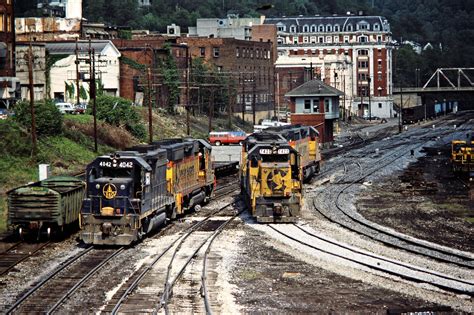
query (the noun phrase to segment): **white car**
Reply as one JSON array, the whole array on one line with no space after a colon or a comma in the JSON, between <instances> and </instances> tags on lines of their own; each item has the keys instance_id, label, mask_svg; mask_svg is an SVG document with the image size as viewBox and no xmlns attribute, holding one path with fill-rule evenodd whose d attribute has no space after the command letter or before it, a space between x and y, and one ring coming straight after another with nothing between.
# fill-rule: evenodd
<instances>
[{"instance_id":1,"label":"white car","mask_svg":"<svg viewBox=\"0 0 474 315\"><path fill-rule=\"evenodd\" d=\"M61 113L64 114L73 114L75 113L75 109L73 105L70 103L56 103L56 106Z\"/></svg>"}]
</instances>

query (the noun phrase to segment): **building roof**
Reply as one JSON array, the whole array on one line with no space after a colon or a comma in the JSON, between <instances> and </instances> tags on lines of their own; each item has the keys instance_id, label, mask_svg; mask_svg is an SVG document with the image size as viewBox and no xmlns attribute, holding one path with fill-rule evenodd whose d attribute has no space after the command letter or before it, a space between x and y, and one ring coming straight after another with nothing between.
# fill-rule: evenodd
<instances>
[{"instance_id":1,"label":"building roof","mask_svg":"<svg viewBox=\"0 0 474 315\"><path fill-rule=\"evenodd\" d=\"M76 45L76 41L66 41L62 42L50 42L46 43L46 48L50 55L71 55L75 54ZM118 56L120 53L115 46L110 40L92 40L90 46L94 50L96 54L105 54L107 48L111 48L115 51ZM80 53L84 53L88 52L89 47L89 41L78 41L78 48Z\"/></svg>"},{"instance_id":2,"label":"building roof","mask_svg":"<svg viewBox=\"0 0 474 315\"><path fill-rule=\"evenodd\" d=\"M337 97L345 94L341 91L328 85L321 81L316 79L312 80L307 82L301 85L285 94L286 97L298 97L321 96L332 96Z\"/></svg>"},{"instance_id":3,"label":"building roof","mask_svg":"<svg viewBox=\"0 0 474 315\"><path fill-rule=\"evenodd\" d=\"M285 25L289 29L293 25L299 27L306 25L310 26L313 25L317 26L322 25L324 26L329 25L338 25L341 27L341 31L347 31L346 26L350 24L354 26L359 23L378 24L381 26L380 31L390 32L390 26L386 18L381 16L348 15L343 15L341 16L310 16L288 17L266 18L263 24L270 24ZM353 31L357 31L354 28Z\"/></svg>"}]
</instances>

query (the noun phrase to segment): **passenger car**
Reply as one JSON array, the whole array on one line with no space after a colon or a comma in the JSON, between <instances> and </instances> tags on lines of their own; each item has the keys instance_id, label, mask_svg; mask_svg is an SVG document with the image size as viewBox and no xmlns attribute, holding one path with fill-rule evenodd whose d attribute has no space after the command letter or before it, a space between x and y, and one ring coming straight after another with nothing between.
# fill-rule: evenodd
<instances>
[{"instance_id":1,"label":"passenger car","mask_svg":"<svg viewBox=\"0 0 474 315\"><path fill-rule=\"evenodd\" d=\"M62 102L61 103L57 103L55 104L56 106L62 114L74 114L75 110L74 106L70 103L66 103Z\"/></svg>"},{"instance_id":2,"label":"passenger car","mask_svg":"<svg viewBox=\"0 0 474 315\"><path fill-rule=\"evenodd\" d=\"M209 135L209 142L212 144L217 146L227 144L239 144L241 145L246 138L247 136L245 132L241 131L226 131L224 132L211 132Z\"/></svg>"},{"instance_id":3,"label":"passenger car","mask_svg":"<svg viewBox=\"0 0 474 315\"><path fill-rule=\"evenodd\" d=\"M74 108L74 113L77 114L85 114L86 108L87 110L87 105L85 104L77 104Z\"/></svg>"}]
</instances>

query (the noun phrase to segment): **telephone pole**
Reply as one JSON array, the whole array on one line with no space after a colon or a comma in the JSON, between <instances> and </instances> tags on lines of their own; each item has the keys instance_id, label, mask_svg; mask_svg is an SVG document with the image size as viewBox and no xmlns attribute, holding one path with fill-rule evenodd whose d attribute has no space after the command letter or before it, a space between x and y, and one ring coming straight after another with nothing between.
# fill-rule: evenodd
<instances>
[{"instance_id":1,"label":"telephone pole","mask_svg":"<svg viewBox=\"0 0 474 315\"><path fill-rule=\"evenodd\" d=\"M190 59L189 52L189 48L187 44L186 46L186 103L187 101L186 108L186 121L187 135L190 136L190 85L189 87L190 81L190 62L189 57Z\"/></svg>"},{"instance_id":2,"label":"telephone pole","mask_svg":"<svg viewBox=\"0 0 474 315\"><path fill-rule=\"evenodd\" d=\"M76 66L76 82L77 92L76 90L77 96L77 106L80 102L80 76L79 67L78 48L78 39L76 38L75 56L76 58L75 62Z\"/></svg>"},{"instance_id":3,"label":"telephone pole","mask_svg":"<svg viewBox=\"0 0 474 315\"><path fill-rule=\"evenodd\" d=\"M231 87L231 80L233 79L229 79L228 84L228 128L231 129L232 129L232 111L233 99L233 95Z\"/></svg>"},{"instance_id":4,"label":"telephone pole","mask_svg":"<svg viewBox=\"0 0 474 315\"><path fill-rule=\"evenodd\" d=\"M246 93L245 89L246 79L245 73L243 73L242 80L242 85L243 89L242 94L242 122L245 122L245 118L246 102Z\"/></svg>"},{"instance_id":5,"label":"telephone pole","mask_svg":"<svg viewBox=\"0 0 474 315\"><path fill-rule=\"evenodd\" d=\"M32 157L33 161L36 161L37 149L36 123L35 118L35 111L34 106L35 108L34 95L34 86L33 63L34 59L31 38L29 43L28 58L29 80L30 103L31 123L32 152Z\"/></svg>"},{"instance_id":6,"label":"telephone pole","mask_svg":"<svg viewBox=\"0 0 474 315\"><path fill-rule=\"evenodd\" d=\"M252 111L253 125L257 124L256 123L256 82L255 71L252 76L252 94L253 92L252 99Z\"/></svg>"},{"instance_id":7,"label":"telephone pole","mask_svg":"<svg viewBox=\"0 0 474 315\"><path fill-rule=\"evenodd\" d=\"M214 113L214 87L211 87L211 94L209 102L208 127L209 134L212 130L212 121Z\"/></svg>"},{"instance_id":8,"label":"telephone pole","mask_svg":"<svg viewBox=\"0 0 474 315\"><path fill-rule=\"evenodd\" d=\"M90 38L89 40L89 56L90 76L89 80L90 84L90 95L93 102L93 111L94 133L94 151L98 153L97 134L97 130L96 109L96 93L95 72L95 49L92 49L91 42Z\"/></svg>"},{"instance_id":9,"label":"telephone pole","mask_svg":"<svg viewBox=\"0 0 474 315\"><path fill-rule=\"evenodd\" d=\"M147 86L148 91L147 95L148 107L149 129L149 143L151 144L153 141L153 136L152 117L152 97L151 90L152 86L151 82L152 76L151 71L151 67L149 66L147 70Z\"/></svg>"}]
</instances>

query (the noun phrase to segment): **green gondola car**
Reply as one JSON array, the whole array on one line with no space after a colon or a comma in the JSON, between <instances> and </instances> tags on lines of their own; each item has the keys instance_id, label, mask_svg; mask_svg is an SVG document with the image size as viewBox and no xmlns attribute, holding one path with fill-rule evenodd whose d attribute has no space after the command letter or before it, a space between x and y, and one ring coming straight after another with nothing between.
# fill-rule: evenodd
<instances>
[{"instance_id":1,"label":"green gondola car","mask_svg":"<svg viewBox=\"0 0 474 315\"><path fill-rule=\"evenodd\" d=\"M65 176L59 176L55 177L51 177L45 180L18 187L7 192L8 200L8 222L9 228L17 230L20 235L26 234L37 235L45 231L48 235L52 232L58 231L62 232L67 226L79 226L78 222L85 191L85 182L75 177Z\"/></svg>"}]
</instances>

